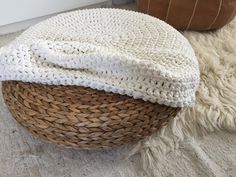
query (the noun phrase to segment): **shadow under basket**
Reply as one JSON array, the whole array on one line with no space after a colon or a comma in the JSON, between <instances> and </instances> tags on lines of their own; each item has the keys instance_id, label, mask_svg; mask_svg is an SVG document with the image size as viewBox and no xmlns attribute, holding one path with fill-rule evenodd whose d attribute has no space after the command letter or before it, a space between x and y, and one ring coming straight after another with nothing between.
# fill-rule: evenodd
<instances>
[{"instance_id":1,"label":"shadow under basket","mask_svg":"<svg viewBox=\"0 0 236 177\"><path fill-rule=\"evenodd\" d=\"M14 117L21 125L34 134L50 142L75 148L86 149L93 149L110 148L122 145L126 143L137 141L151 134L167 124L168 121L176 116L180 109L152 103L144 101L140 99L133 99L132 97L106 92L84 87L76 86L53 86L20 82L12 81L4 81L2 87L3 95L8 108Z\"/></svg>"}]
</instances>

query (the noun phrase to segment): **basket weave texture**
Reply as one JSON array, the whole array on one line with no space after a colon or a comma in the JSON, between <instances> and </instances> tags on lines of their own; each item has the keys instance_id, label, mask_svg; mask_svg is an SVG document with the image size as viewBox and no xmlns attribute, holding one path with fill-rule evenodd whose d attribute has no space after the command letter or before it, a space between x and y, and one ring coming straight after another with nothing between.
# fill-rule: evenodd
<instances>
[{"instance_id":1,"label":"basket weave texture","mask_svg":"<svg viewBox=\"0 0 236 177\"><path fill-rule=\"evenodd\" d=\"M172 118L174 118L180 109L152 103L122 95L100 91L84 87L76 86L53 86L20 82L12 81L5 81L2 88L5 101L10 111L19 123L31 132L48 141L58 144L76 148L87 149L92 149L109 148L125 144L126 143L136 141L150 135L165 125Z\"/></svg>"}]
</instances>

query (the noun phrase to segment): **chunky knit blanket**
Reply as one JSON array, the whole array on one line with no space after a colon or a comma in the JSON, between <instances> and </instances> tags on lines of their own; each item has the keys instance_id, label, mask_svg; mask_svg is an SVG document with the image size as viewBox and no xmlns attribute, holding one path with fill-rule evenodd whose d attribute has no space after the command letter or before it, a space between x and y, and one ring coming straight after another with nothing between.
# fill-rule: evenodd
<instances>
[{"instance_id":1,"label":"chunky knit blanket","mask_svg":"<svg viewBox=\"0 0 236 177\"><path fill-rule=\"evenodd\" d=\"M193 50L187 40L178 32L173 28L164 22L156 18L139 13L124 10L110 9L92 9L90 10L82 10L61 14L40 23L30 28L9 45L0 49L0 81L13 80L54 85L78 85L115 93L123 94L149 101L170 106L177 107L189 106L193 105L195 98L195 93L199 80L199 67Z\"/></svg>"}]
</instances>

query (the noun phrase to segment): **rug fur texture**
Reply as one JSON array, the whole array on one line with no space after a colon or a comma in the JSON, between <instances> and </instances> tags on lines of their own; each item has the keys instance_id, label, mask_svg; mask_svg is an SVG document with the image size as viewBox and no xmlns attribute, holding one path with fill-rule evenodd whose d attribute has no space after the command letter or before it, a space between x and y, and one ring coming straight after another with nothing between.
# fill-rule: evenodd
<instances>
[{"instance_id":1,"label":"rug fur texture","mask_svg":"<svg viewBox=\"0 0 236 177\"><path fill-rule=\"evenodd\" d=\"M200 65L201 75L201 81L197 93L197 98L196 105L192 108L187 108L181 111L176 118L160 131L148 138L134 145L129 145L110 151L82 151L62 148L51 144L46 143L32 136L20 126L16 123L7 109L1 95L0 104L0 177L10 176L25 177L51 177L55 176L60 177L95 177L99 176L108 177L139 177L190 176L232 176L236 174L236 83L236 19L228 25L217 31L201 33L197 32L184 32L183 34L190 42L194 49ZM0 36L0 46L7 44L10 40L14 39L19 33L4 36Z\"/></svg>"},{"instance_id":2,"label":"rug fur texture","mask_svg":"<svg viewBox=\"0 0 236 177\"><path fill-rule=\"evenodd\" d=\"M224 130L236 133L236 18L232 22L218 31L201 33L197 32L183 32L183 34L190 42L198 59L200 65L201 79L199 87L196 94L197 99L194 107L185 109L165 128L156 134L145 140L138 145L137 146L133 153L141 153L142 164L149 177L159 173L154 169L159 169L155 166L163 157L163 155L177 148L180 142L189 140L192 141L199 136L203 136L215 131L220 131Z\"/></svg>"}]
</instances>

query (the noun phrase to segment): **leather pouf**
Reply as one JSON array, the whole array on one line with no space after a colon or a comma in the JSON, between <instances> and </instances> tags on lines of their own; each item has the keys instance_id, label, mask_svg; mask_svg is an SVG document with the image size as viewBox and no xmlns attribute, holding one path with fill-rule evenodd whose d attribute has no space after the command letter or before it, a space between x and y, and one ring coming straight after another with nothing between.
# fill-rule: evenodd
<instances>
[{"instance_id":1,"label":"leather pouf","mask_svg":"<svg viewBox=\"0 0 236 177\"><path fill-rule=\"evenodd\" d=\"M165 21L174 27L181 30L200 30L198 31L218 29L222 27L233 19L236 13L236 0L138 0L138 7L141 12L149 14L159 18Z\"/></svg>"}]
</instances>

